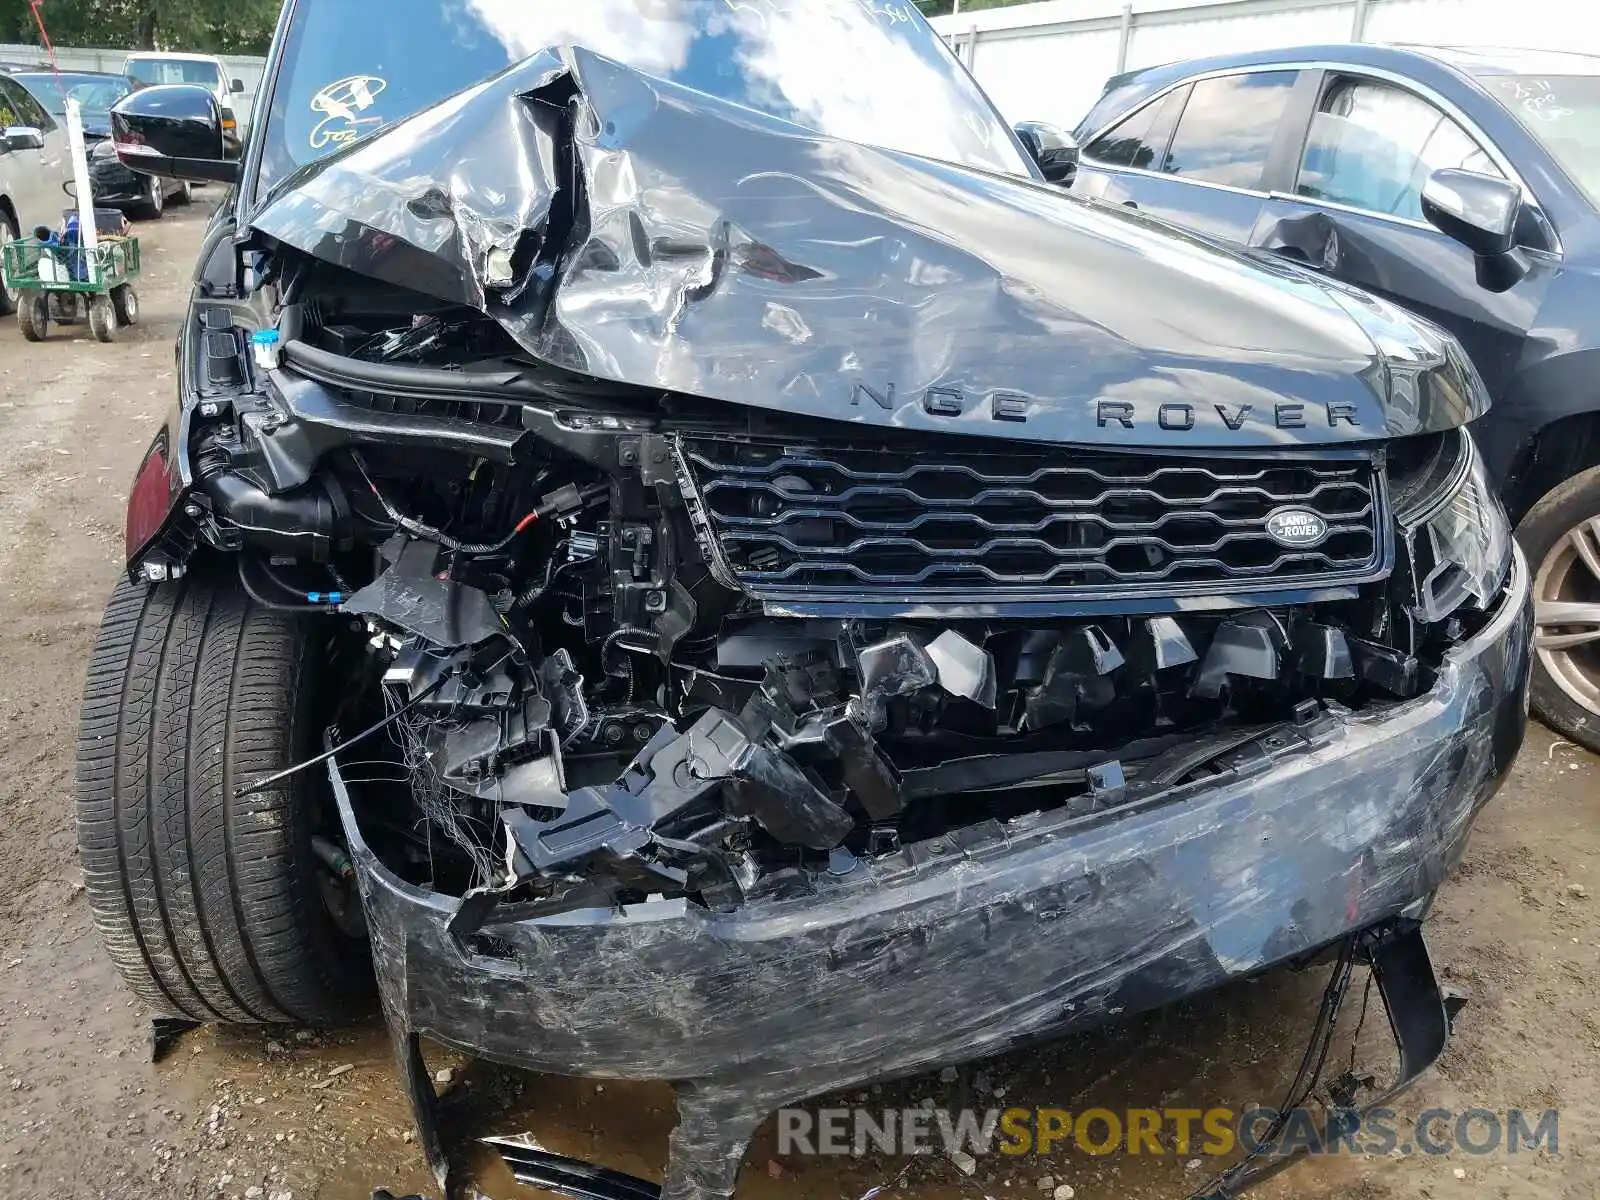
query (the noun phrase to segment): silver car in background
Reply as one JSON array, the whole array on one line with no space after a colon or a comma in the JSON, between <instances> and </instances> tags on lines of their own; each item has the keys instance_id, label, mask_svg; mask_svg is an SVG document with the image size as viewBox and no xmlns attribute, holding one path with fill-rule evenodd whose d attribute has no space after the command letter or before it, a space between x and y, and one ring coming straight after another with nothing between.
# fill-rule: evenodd
<instances>
[{"instance_id":1,"label":"silver car in background","mask_svg":"<svg viewBox=\"0 0 1600 1200\"><path fill-rule=\"evenodd\" d=\"M0 245L41 225L56 226L63 207L70 203L63 186L71 177L71 164L66 130L25 88L5 75L0 75ZM0 286L0 316L15 312L16 295Z\"/></svg>"}]
</instances>

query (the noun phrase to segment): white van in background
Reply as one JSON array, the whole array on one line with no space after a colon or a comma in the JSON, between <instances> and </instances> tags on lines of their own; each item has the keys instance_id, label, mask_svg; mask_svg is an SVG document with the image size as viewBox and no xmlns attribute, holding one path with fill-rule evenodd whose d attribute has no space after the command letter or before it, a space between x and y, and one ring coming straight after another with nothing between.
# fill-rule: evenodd
<instances>
[{"instance_id":1,"label":"white van in background","mask_svg":"<svg viewBox=\"0 0 1600 1200\"><path fill-rule=\"evenodd\" d=\"M214 55L154 51L130 53L124 62L123 73L139 87L162 84L189 84L202 86L213 92L225 115L248 116L236 113L234 96L245 93L244 81L230 75L222 61Z\"/></svg>"}]
</instances>

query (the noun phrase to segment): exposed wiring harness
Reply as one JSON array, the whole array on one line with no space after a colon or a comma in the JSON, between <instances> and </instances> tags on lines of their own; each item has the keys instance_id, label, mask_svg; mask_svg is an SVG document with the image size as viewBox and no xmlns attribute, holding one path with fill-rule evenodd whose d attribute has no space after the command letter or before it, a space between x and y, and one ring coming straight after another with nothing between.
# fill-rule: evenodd
<instances>
[{"instance_id":1,"label":"exposed wiring harness","mask_svg":"<svg viewBox=\"0 0 1600 1200\"><path fill-rule=\"evenodd\" d=\"M284 598L274 599L266 593L258 580L252 578L250 568L252 561L247 555L237 555L238 574L241 586L252 601L268 610L299 613L336 613L346 593L342 590L326 592L309 592L294 588L279 576L264 561L253 564L265 575L268 584L281 592Z\"/></svg>"},{"instance_id":2,"label":"exposed wiring harness","mask_svg":"<svg viewBox=\"0 0 1600 1200\"><path fill-rule=\"evenodd\" d=\"M515 598L515 607L522 609L530 607L547 594L557 576L570 564L561 558L563 552L570 544L570 539L563 539L553 547L547 557L542 578L536 582L531 584Z\"/></svg>"},{"instance_id":3,"label":"exposed wiring harness","mask_svg":"<svg viewBox=\"0 0 1600 1200\"><path fill-rule=\"evenodd\" d=\"M349 748L382 731L404 718L441 689L453 676L449 670L442 672L436 680L418 692L402 705L395 707L382 720L316 756L256 781L235 791L234 798L241 798L264 791L287 779L328 761ZM491 674L513 658L515 651L506 653L485 672Z\"/></svg>"},{"instance_id":4,"label":"exposed wiring harness","mask_svg":"<svg viewBox=\"0 0 1600 1200\"><path fill-rule=\"evenodd\" d=\"M539 520L555 515L564 515L581 510L604 496L609 490L608 484L595 484L581 490L571 485L565 486L541 498L541 503L521 518L506 537L495 543L464 543L431 526L404 515L377 486L359 452L352 452L351 457L370 491L397 527L419 538L436 543L457 554L472 556L486 556L503 552L523 533Z\"/></svg>"}]
</instances>

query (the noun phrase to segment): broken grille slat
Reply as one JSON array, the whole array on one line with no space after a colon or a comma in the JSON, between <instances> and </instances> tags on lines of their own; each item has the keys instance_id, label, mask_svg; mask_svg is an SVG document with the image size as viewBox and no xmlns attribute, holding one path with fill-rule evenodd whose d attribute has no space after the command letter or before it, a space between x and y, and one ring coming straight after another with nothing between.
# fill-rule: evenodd
<instances>
[{"instance_id":1,"label":"broken grille slat","mask_svg":"<svg viewBox=\"0 0 1600 1200\"><path fill-rule=\"evenodd\" d=\"M1021 600L1031 603L1138 594L1141 588L1188 595L1351 584L1383 576L1391 553L1381 478L1368 460L1181 462L1159 455L1027 450L1004 454L961 446L906 450L683 437L678 451L695 518L727 579L761 599L893 597L922 603ZM1328 533L1315 547L1284 546L1267 532L1267 517L1283 508L1306 509L1326 522Z\"/></svg>"}]
</instances>

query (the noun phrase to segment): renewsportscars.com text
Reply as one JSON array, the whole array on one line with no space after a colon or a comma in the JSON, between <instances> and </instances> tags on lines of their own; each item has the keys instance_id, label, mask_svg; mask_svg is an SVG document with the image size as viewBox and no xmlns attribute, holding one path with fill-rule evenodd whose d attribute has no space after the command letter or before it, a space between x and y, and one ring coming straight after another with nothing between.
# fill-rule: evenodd
<instances>
[{"instance_id":1,"label":"renewsportscars.com text","mask_svg":"<svg viewBox=\"0 0 1600 1200\"><path fill-rule=\"evenodd\" d=\"M1559 1110L1426 1109L1408 1124L1395 1110L1382 1108L1340 1114L1338 1137L1323 1139L1328 1113L1299 1107L1288 1112L1281 1135L1268 1141L1276 1110L1260 1108L1066 1109L1044 1107L972 1110L914 1108L873 1110L849 1107L818 1109L785 1108L778 1111L778 1153L787 1155L860 1156L869 1153L907 1154L1046 1155L1071 1149L1089 1155L1126 1154L1227 1157L1235 1152L1381 1155L1518 1153L1528 1151L1559 1152Z\"/></svg>"}]
</instances>

